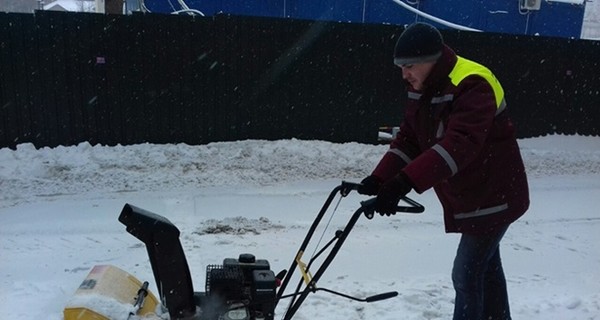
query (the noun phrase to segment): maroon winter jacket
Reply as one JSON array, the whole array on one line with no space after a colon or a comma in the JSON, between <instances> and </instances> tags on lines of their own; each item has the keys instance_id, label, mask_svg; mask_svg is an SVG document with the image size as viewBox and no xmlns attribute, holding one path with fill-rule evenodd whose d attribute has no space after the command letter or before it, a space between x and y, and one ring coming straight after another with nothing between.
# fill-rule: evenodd
<instances>
[{"instance_id":1,"label":"maroon winter jacket","mask_svg":"<svg viewBox=\"0 0 600 320\"><path fill-rule=\"evenodd\" d=\"M526 211L529 205L529 197L527 179L512 123L507 114L503 90L495 78L487 68L458 56L447 46L424 84L424 92L416 91L409 85L405 116L398 134L372 174L384 181L403 171L412 183L415 190L420 193L433 187L443 207L446 232L458 232L472 234L485 234L516 220Z\"/></svg>"}]
</instances>

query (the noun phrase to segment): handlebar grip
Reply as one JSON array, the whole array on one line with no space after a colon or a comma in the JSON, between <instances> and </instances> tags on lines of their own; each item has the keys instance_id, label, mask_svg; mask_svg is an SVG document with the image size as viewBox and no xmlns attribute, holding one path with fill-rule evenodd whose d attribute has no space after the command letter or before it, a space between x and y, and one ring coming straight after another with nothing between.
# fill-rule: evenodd
<instances>
[{"instance_id":1,"label":"handlebar grip","mask_svg":"<svg viewBox=\"0 0 600 320\"><path fill-rule=\"evenodd\" d=\"M410 206L396 206L396 212L413 213L420 213L424 212L424 206L410 198L405 197L400 200L409 204ZM369 199L361 202L361 206L363 210L364 214L367 219L371 219L374 217L375 209L375 205L376 197Z\"/></svg>"}]
</instances>

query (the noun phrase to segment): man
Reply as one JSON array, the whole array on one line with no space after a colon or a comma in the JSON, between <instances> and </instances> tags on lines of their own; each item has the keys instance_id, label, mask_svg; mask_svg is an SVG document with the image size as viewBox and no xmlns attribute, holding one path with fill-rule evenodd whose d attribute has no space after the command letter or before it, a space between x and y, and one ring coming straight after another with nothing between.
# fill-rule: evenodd
<instances>
[{"instance_id":1,"label":"man","mask_svg":"<svg viewBox=\"0 0 600 320\"><path fill-rule=\"evenodd\" d=\"M417 23L408 27L397 40L394 53L394 62L400 69L409 89L404 119L397 135L371 175L363 180L359 193L377 196L374 209L382 215L394 214L399 201L413 189L419 194L433 187L442 205L446 232L462 233L452 271L452 278L456 294L454 320L511 319L505 280L500 257L499 244L509 225L523 215L529 205L528 183L513 126L507 112L503 89L498 81L486 67L456 55L444 42L438 30L429 24Z\"/></svg>"}]
</instances>

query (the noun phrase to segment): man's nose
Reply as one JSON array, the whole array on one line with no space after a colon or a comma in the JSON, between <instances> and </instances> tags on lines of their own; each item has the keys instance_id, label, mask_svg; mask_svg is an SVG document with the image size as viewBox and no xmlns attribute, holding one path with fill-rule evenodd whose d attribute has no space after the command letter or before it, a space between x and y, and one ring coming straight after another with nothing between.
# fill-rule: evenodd
<instances>
[{"instance_id":1,"label":"man's nose","mask_svg":"<svg viewBox=\"0 0 600 320\"><path fill-rule=\"evenodd\" d=\"M407 79L410 75L410 71L406 68L402 67L402 73L403 79Z\"/></svg>"}]
</instances>

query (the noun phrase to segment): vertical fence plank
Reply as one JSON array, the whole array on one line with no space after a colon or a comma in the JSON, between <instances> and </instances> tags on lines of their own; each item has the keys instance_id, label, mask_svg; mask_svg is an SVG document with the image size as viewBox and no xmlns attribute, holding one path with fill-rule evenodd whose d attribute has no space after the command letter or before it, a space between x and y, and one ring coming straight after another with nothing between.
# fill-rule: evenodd
<instances>
[{"instance_id":1,"label":"vertical fence plank","mask_svg":"<svg viewBox=\"0 0 600 320\"><path fill-rule=\"evenodd\" d=\"M43 12L37 12L35 16L36 22L36 27L39 33L38 40L38 46L40 61L39 68L37 73L40 78L40 91L38 94L42 97L39 101L40 105L38 111L45 116L42 125L41 136L39 142L41 145L53 147L59 145L58 128L58 122L57 101L60 94L58 91L63 91L64 88L58 88L54 77L55 57L55 49L56 45L55 30L56 26L54 24L58 15L51 14Z\"/></svg>"},{"instance_id":2,"label":"vertical fence plank","mask_svg":"<svg viewBox=\"0 0 600 320\"><path fill-rule=\"evenodd\" d=\"M90 62L90 58L88 54L89 37L88 26L90 14L82 14L80 15L68 16L64 21L65 51L66 79L67 85L66 100L68 101L69 115L68 124L71 128L70 144L76 144L83 141L87 141L90 136L88 124L89 120L87 115L89 97L86 96L86 88L89 77L89 72L87 66Z\"/></svg>"},{"instance_id":3,"label":"vertical fence plank","mask_svg":"<svg viewBox=\"0 0 600 320\"><path fill-rule=\"evenodd\" d=\"M98 144L109 145L114 144L111 138L113 134L112 113L110 109L110 102L112 98L110 94L108 75L114 67L116 57L111 55L110 48L111 43L109 19L113 16L109 15L95 15L91 20L90 29L90 33L91 39L89 51L90 58L90 75L91 88L93 96L91 99L93 102L89 115L92 132L92 144Z\"/></svg>"},{"instance_id":4,"label":"vertical fence plank","mask_svg":"<svg viewBox=\"0 0 600 320\"><path fill-rule=\"evenodd\" d=\"M103 57L99 57L100 50L97 46L99 35L97 34L95 25L99 24L97 21L103 17L99 15L77 15L80 19L77 24L78 46L77 64L78 76L80 83L79 111L81 116L81 133L82 137L80 141L86 141L91 144L95 144L99 143L99 132L96 115L97 111L100 107L100 99L97 88L97 70L103 66L98 62L101 62Z\"/></svg>"},{"instance_id":5,"label":"vertical fence plank","mask_svg":"<svg viewBox=\"0 0 600 320\"><path fill-rule=\"evenodd\" d=\"M131 39L129 30L125 30L127 17L119 15L105 15L106 21L103 30L103 37L106 41L104 47L104 84L102 95L104 96L103 103L106 109L106 116L108 120L104 129L106 133L104 144L113 145L125 143L124 134L125 129L124 124L127 118L130 117L130 105L126 104L128 93L127 71L129 68L129 60L127 54Z\"/></svg>"},{"instance_id":6,"label":"vertical fence plank","mask_svg":"<svg viewBox=\"0 0 600 320\"><path fill-rule=\"evenodd\" d=\"M119 92L120 107L122 111L122 115L120 124L122 135L118 143L125 144L135 144L148 141L145 137L144 133L147 128L145 128L141 114L144 107L144 87L145 83L144 70L141 63L140 57L144 54L143 41L143 21L137 14L130 19L119 19L119 29L118 38L117 45L115 49L120 52L119 67L121 74L121 83L119 86Z\"/></svg>"},{"instance_id":7,"label":"vertical fence plank","mask_svg":"<svg viewBox=\"0 0 600 320\"><path fill-rule=\"evenodd\" d=\"M0 139L1 147L9 147L14 148L15 144L14 139L16 133L12 126L15 105L14 82L12 68L12 45L10 35L12 21L11 16L7 13L0 13Z\"/></svg>"},{"instance_id":8,"label":"vertical fence plank","mask_svg":"<svg viewBox=\"0 0 600 320\"><path fill-rule=\"evenodd\" d=\"M27 49L29 44L25 42L24 32L30 26L27 25L28 15L18 14L20 15L13 15L11 20L9 33L11 46L10 53L12 57L10 63L10 70L13 83L14 97L13 103L11 103L12 111L12 120L10 120L13 133L15 135L14 144L18 144L27 141L32 131L32 113L31 106L29 102L29 87L28 74L24 72L27 68L28 62L26 58L28 52L32 51Z\"/></svg>"},{"instance_id":9,"label":"vertical fence plank","mask_svg":"<svg viewBox=\"0 0 600 320\"><path fill-rule=\"evenodd\" d=\"M214 141L215 124L214 115L214 110L220 107L219 103L216 97L219 66L219 52L216 48L216 38L220 37L212 20L207 19L195 18L190 24L190 36L189 40L190 60L190 64L184 71L185 86L189 88L189 98L185 104L187 115L185 123L185 127L187 133L185 142L192 144L206 143Z\"/></svg>"}]
</instances>

